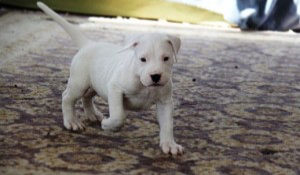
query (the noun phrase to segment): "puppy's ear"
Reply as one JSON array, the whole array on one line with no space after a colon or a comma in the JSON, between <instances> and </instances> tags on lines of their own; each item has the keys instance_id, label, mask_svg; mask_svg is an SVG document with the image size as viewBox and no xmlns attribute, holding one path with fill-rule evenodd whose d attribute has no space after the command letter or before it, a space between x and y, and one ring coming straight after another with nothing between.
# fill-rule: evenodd
<instances>
[{"instance_id":1,"label":"puppy's ear","mask_svg":"<svg viewBox=\"0 0 300 175\"><path fill-rule=\"evenodd\" d=\"M177 55L179 51L181 45L181 41L179 37L174 36L170 35L168 35L168 43L171 44L171 45L173 49L175 60L177 63Z\"/></svg>"},{"instance_id":2,"label":"puppy's ear","mask_svg":"<svg viewBox=\"0 0 300 175\"><path fill-rule=\"evenodd\" d=\"M124 46L118 53L125 51L129 49L133 49L137 47L136 46L140 43L138 41L141 35L130 35L132 36L128 36L125 38L124 45Z\"/></svg>"},{"instance_id":3,"label":"puppy's ear","mask_svg":"<svg viewBox=\"0 0 300 175\"><path fill-rule=\"evenodd\" d=\"M136 42L132 42L134 43L130 43L124 46L118 53L120 53L127 50L132 49L133 49L140 43Z\"/></svg>"}]
</instances>

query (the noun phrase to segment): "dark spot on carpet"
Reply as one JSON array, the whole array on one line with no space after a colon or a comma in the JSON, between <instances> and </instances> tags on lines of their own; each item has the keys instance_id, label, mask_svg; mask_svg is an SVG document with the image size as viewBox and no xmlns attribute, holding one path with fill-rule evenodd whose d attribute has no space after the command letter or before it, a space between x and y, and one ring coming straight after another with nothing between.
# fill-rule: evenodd
<instances>
[{"instance_id":1,"label":"dark spot on carpet","mask_svg":"<svg viewBox=\"0 0 300 175\"><path fill-rule=\"evenodd\" d=\"M272 149L266 148L267 149L263 149L259 151L264 155L273 155L279 152L277 151Z\"/></svg>"},{"instance_id":2,"label":"dark spot on carpet","mask_svg":"<svg viewBox=\"0 0 300 175\"><path fill-rule=\"evenodd\" d=\"M239 121L235 123L239 126L247 126L249 125L245 122Z\"/></svg>"}]
</instances>

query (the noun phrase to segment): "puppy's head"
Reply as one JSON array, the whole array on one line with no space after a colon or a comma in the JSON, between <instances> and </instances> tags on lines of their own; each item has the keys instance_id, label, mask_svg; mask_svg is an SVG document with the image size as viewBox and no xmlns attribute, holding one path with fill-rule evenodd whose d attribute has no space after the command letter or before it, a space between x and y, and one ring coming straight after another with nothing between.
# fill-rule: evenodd
<instances>
[{"instance_id":1,"label":"puppy's head","mask_svg":"<svg viewBox=\"0 0 300 175\"><path fill-rule=\"evenodd\" d=\"M164 86L171 79L173 63L176 61L176 57L178 52L180 48L181 42L179 38L174 36L167 35L161 34L148 34L146 35L139 35L133 36L127 40L126 44L123 50L132 49L134 52L135 57L133 61L135 72L139 77L142 84L147 87L154 86Z\"/></svg>"}]
</instances>

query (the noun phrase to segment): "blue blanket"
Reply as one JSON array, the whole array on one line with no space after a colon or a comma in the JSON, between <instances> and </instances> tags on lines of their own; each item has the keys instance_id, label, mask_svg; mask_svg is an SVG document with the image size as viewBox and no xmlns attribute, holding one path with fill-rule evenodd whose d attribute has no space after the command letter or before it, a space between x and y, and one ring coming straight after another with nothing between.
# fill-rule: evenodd
<instances>
[{"instance_id":1,"label":"blue blanket","mask_svg":"<svg viewBox=\"0 0 300 175\"><path fill-rule=\"evenodd\" d=\"M295 31L300 31L300 0L234 0L226 4L227 8L226 12L224 14L225 19L231 22L236 24L243 30L270 30L285 31L291 29Z\"/></svg>"}]
</instances>

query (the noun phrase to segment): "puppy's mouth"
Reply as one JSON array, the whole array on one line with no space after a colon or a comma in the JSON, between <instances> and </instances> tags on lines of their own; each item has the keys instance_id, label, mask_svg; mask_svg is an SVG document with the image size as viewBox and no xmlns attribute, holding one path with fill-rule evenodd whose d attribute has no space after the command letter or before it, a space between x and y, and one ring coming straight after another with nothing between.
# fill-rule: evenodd
<instances>
[{"instance_id":1,"label":"puppy's mouth","mask_svg":"<svg viewBox=\"0 0 300 175\"><path fill-rule=\"evenodd\" d=\"M160 87L164 85L156 83L154 84L152 84L148 87Z\"/></svg>"}]
</instances>

